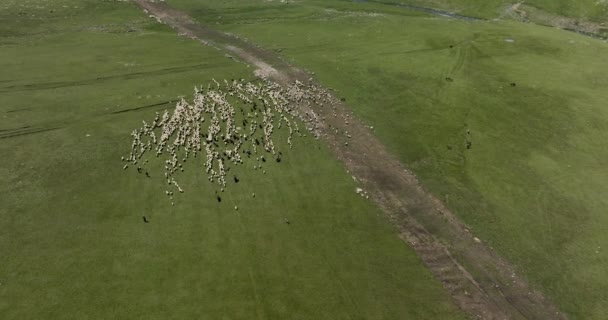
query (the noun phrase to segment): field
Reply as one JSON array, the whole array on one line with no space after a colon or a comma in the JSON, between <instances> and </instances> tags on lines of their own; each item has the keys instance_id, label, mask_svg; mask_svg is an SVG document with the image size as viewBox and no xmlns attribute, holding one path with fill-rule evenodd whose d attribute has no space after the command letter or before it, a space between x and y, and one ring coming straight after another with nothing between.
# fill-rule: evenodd
<instances>
[{"instance_id":1,"label":"field","mask_svg":"<svg viewBox=\"0 0 608 320\"><path fill-rule=\"evenodd\" d=\"M541 10L548 13L581 19L587 19L600 22L605 22L608 17L608 2L595 0L539 0L517 1L495 0L486 1L462 0L433 0L429 1L421 0L415 0L399 1L390 0L386 1L377 1L387 3L399 3L433 7L433 8L444 9L478 17L489 18L495 18L500 16L506 8L518 3Z\"/></svg>"},{"instance_id":2,"label":"field","mask_svg":"<svg viewBox=\"0 0 608 320\"><path fill-rule=\"evenodd\" d=\"M354 192L360 186L324 142L309 136L295 138L293 150L288 148L284 129L276 136L284 161L265 165L266 174L241 166L231 171L241 179L222 192L192 165L179 179L186 193L177 195L174 207L164 194L166 188L161 161L151 161L150 178L122 165L132 143L129 134L160 111L173 108L178 97L190 98L194 87L218 79L254 79L253 68L156 22L131 2L80 0L4 0L0 5L0 153L4 155L0 168L0 319L254 319L467 319L447 292L375 204ZM314 73L316 79L342 99L396 157L485 244L515 265L518 274L553 300L569 319L604 319L608 311L608 215L608 165L608 108L608 43L563 30L515 21L505 15L512 2L455 0L369 1L310 0L293 1L165 0L170 5L186 10L200 23L247 39ZM606 1L534 0L523 4L541 15L605 25L608 9ZM491 20L452 19L401 6L396 2L439 9ZM424 211L414 216L425 224Z\"/></svg>"},{"instance_id":3,"label":"field","mask_svg":"<svg viewBox=\"0 0 608 320\"><path fill-rule=\"evenodd\" d=\"M608 47L604 42L555 29L507 21L471 22L425 16L420 13L373 3L346 4L341 1L305 1L283 5L277 3L242 4L206 1L204 6L190 0L171 0L172 4L188 9L199 21L238 35L277 52L296 64L315 72L323 84L336 90L363 121L374 127L376 133L422 180L425 186L447 204L480 238L517 265L527 279L556 301L559 307L573 319L603 319L607 311L608 274L605 267L608 260L605 245L608 241L606 210L608 206L605 195L608 190L607 150L604 143L608 137L606 75Z\"/></svg>"},{"instance_id":4,"label":"field","mask_svg":"<svg viewBox=\"0 0 608 320\"><path fill-rule=\"evenodd\" d=\"M177 37L174 31L155 22L129 2L65 1L3 1L0 10L0 153L5 157L0 164L0 253L0 319L465 319L411 249L404 245L379 210L354 192L357 185L321 143L310 137L297 138L281 163L268 166L266 176L256 171L237 171L242 182L230 185L219 204L215 198L216 188L191 167L181 180L186 193L172 206L165 196L160 162L149 179L133 170L123 170L120 158L129 152L132 130L154 117L154 113L173 106L166 102L192 93L193 86L208 83L211 79L252 78L252 69L226 58L221 52L186 38ZM151 223L141 222L144 214Z\"/></svg>"}]
</instances>

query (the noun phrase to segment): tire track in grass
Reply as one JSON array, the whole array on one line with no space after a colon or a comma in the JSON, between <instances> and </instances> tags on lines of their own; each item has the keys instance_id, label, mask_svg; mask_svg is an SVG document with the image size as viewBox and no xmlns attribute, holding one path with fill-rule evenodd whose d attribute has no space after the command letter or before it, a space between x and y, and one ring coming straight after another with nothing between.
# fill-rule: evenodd
<instances>
[{"instance_id":1,"label":"tire track in grass","mask_svg":"<svg viewBox=\"0 0 608 320\"><path fill-rule=\"evenodd\" d=\"M55 127L51 128L44 128L28 130L24 130L22 131L3 134L0 134L0 139L6 139L13 138L21 136L34 134L41 133L58 130L64 128L62 127Z\"/></svg>"},{"instance_id":2,"label":"tire track in grass","mask_svg":"<svg viewBox=\"0 0 608 320\"><path fill-rule=\"evenodd\" d=\"M7 111L5 112L8 113L13 113L27 111L32 109L27 107L25 108L15 109Z\"/></svg>"},{"instance_id":3,"label":"tire track in grass","mask_svg":"<svg viewBox=\"0 0 608 320\"><path fill-rule=\"evenodd\" d=\"M9 132L14 131L12 132L17 131L29 128L31 126L23 126L21 127L9 129L0 129L0 135L1 133L1 132L5 132L7 131Z\"/></svg>"},{"instance_id":4,"label":"tire track in grass","mask_svg":"<svg viewBox=\"0 0 608 320\"><path fill-rule=\"evenodd\" d=\"M39 128L32 128L33 125L27 125L15 128L7 129L0 129L0 139L5 139L27 135L47 132L70 127L76 124L98 118L111 116L129 112L136 112L141 110L145 110L157 107L166 106L179 101L179 99L174 99L172 100L164 101L133 108L115 111L110 113L91 114L86 120L70 121L66 122L64 121L56 122L58 121L52 121L35 124ZM59 127L58 124L62 124Z\"/></svg>"},{"instance_id":5,"label":"tire track in grass","mask_svg":"<svg viewBox=\"0 0 608 320\"><path fill-rule=\"evenodd\" d=\"M463 15L452 12L426 7L402 3L398 3L382 1L365 0L359 2L367 2L379 4L383 5L392 6L398 7L411 10L423 12L442 17L470 21L484 21L485 19L477 17Z\"/></svg>"},{"instance_id":6,"label":"tire track in grass","mask_svg":"<svg viewBox=\"0 0 608 320\"><path fill-rule=\"evenodd\" d=\"M263 296L259 294L257 282L254 275L254 271L252 267L254 265L255 257L254 250L248 250L252 264L248 265L247 269L249 282L251 286L252 295L255 302L254 308L256 316L255 318L259 320L263 320L267 318L265 310L265 305L263 300ZM242 215L238 210L237 203L234 199L230 199L230 207L234 206L239 226L243 235L246 235L249 243L255 243L255 239L249 231L250 231L243 220L244 219Z\"/></svg>"},{"instance_id":7,"label":"tire track in grass","mask_svg":"<svg viewBox=\"0 0 608 320\"><path fill-rule=\"evenodd\" d=\"M93 78L73 81L63 81L15 85L0 87L0 93L5 92L13 92L41 90L90 85L105 82L116 80L128 80L141 78L151 76L157 76L171 74L188 72L196 70L217 68L229 65L229 61L222 63L209 63L161 69L157 70L138 72L107 76Z\"/></svg>"},{"instance_id":8,"label":"tire track in grass","mask_svg":"<svg viewBox=\"0 0 608 320\"><path fill-rule=\"evenodd\" d=\"M554 304L540 292L531 288L514 267L472 234L468 228L436 198L423 188L414 174L392 155L364 124L358 121L344 103L337 103L335 111L342 117L333 117L331 108L312 106L323 121L318 124L321 139L327 144L336 157L344 163L348 173L354 177L369 194L372 200L385 212L387 217L400 231L399 236L414 249L424 263L450 294L454 301L464 312L477 319L567 319ZM198 24L185 12L172 8L163 2L149 2L145 0L133 0L146 12L177 30L181 34L234 55L238 59L259 68L268 77L284 85L289 84L296 80L314 83L310 74L291 65L275 53L261 48L238 38ZM351 131L352 138L347 138L337 132ZM349 122L344 121L345 116L349 118Z\"/></svg>"},{"instance_id":9,"label":"tire track in grass","mask_svg":"<svg viewBox=\"0 0 608 320\"><path fill-rule=\"evenodd\" d=\"M125 109L112 112L111 114L119 114L128 112L132 112L144 109L147 109L160 106L167 105L173 103L175 103L179 101L179 99L174 99L166 101L165 101L146 105L138 107Z\"/></svg>"},{"instance_id":10,"label":"tire track in grass","mask_svg":"<svg viewBox=\"0 0 608 320\"><path fill-rule=\"evenodd\" d=\"M263 310L264 309L263 302L259 295L256 281L253 275L253 272L251 267L249 267L248 270L249 279L252 286L256 307L255 306L256 312L256 319L261 320L265 319L264 313Z\"/></svg>"}]
</instances>

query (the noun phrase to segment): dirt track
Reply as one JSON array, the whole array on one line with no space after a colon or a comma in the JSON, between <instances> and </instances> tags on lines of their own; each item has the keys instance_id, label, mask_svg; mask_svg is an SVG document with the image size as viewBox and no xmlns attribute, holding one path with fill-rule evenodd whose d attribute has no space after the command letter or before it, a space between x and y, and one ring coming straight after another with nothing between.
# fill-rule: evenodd
<instances>
[{"instance_id":1,"label":"dirt track","mask_svg":"<svg viewBox=\"0 0 608 320\"><path fill-rule=\"evenodd\" d=\"M325 141L338 159L342 161L349 172L400 231L399 236L414 249L425 264L449 292L457 305L475 319L563 319L567 318L553 304L539 292L531 289L510 264L473 236L467 227L456 218L440 201L424 190L414 175L401 164L362 123L355 119L348 107L340 103L337 107L338 116L334 117L330 108L313 107L324 121L319 127L321 139ZM159 20L173 27L179 33L225 51L235 58L257 67L257 73L267 76L280 83L285 84L298 80L307 82L311 75L287 63L274 53L263 49L230 35L203 26L195 22L184 12L174 9L163 3L154 3L143 0L133 0L141 7ZM346 130L352 135L350 139L341 133Z\"/></svg>"}]
</instances>

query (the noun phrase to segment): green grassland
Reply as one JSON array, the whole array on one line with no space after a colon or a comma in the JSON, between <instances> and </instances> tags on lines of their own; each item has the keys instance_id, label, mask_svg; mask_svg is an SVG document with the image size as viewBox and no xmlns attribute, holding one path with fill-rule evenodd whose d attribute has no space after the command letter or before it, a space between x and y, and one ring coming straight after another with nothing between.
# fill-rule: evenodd
<instances>
[{"instance_id":1,"label":"green grassland","mask_svg":"<svg viewBox=\"0 0 608 320\"><path fill-rule=\"evenodd\" d=\"M363 7L371 8L375 6L375 10L385 11L390 9L378 9L382 6L404 4L444 10L470 16L488 19L492 19L502 16L506 9L515 4L520 2L526 6L535 8L551 14L599 22L608 22L608 1L598 0L530 0L526 1L490 0L484 1L470 0L329 0L281 1L277 0L271 1L256 0L250 1L224 0L170 0L167 2L179 4L179 6L192 12L201 14L218 13L223 16L237 10L245 8L249 9L243 14L279 13L272 18L281 19L314 15L317 11L307 5L314 5L326 7L340 7L352 10Z\"/></svg>"},{"instance_id":2,"label":"green grassland","mask_svg":"<svg viewBox=\"0 0 608 320\"><path fill-rule=\"evenodd\" d=\"M608 2L600 0L529 0L525 1L507 0L489 0L485 1L467 0L369 0L369 2L375 2L389 4L403 4L427 7L455 12L476 17L489 19L499 17L504 13L506 9L515 4L520 3L526 6L535 8L551 14L599 22L605 22L608 18Z\"/></svg>"},{"instance_id":3,"label":"green grassland","mask_svg":"<svg viewBox=\"0 0 608 320\"><path fill-rule=\"evenodd\" d=\"M397 235L379 210L354 192L357 185L323 145L310 137L296 138L294 150L287 150L284 135L278 145L285 155L282 162L266 166L267 175L240 167L234 169L242 182L230 185L219 204L213 194L218 188L208 182L202 170L191 166L179 180L185 191L172 207L164 194L161 163L154 161L150 179L134 170L122 170L121 157L130 151L131 131L154 117L154 113L172 105L162 103L191 93L194 85L207 83L212 78L251 78L252 69L226 58L221 52L176 35L174 31L155 23L132 4L115 1L10 1L0 2L0 165L0 319L433 319L464 319L444 290ZM142 223L143 214L151 223Z\"/></svg>"},{"instance_id":4,"label":"green grassland","mask_svg":"<svg viewBox=\"0 0 608 320\"><path fill-rule=\"evenodd\" d=\"M336 90L363 121L374 127L377 134L421 179L426 187L441 199L473 229L474 233L515 264L529 281L553 298L572 319L604 319L608 311L608 214L608 162L608 104L608 59L608 45L603 42L552 28L504 21L470 22L426 16L403 9L396 15L382 4L335 1L303 1L286 4L259 1L242 4L208 1L171 0L171 4L188 9L203 23L213 22L215 27L240 35L264 47L276 50L296 64L313 71L322 83Z\"/></svg>"}]
</instances>

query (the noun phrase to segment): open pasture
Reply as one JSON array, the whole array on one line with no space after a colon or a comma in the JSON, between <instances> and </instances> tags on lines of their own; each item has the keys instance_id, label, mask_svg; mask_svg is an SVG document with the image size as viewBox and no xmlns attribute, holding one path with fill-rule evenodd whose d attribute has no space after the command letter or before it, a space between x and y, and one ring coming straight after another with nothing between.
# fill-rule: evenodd
<instances>
[{"instance_id":1,"label":"open pasture","mask_svg":"<svg viewBox=\"0 0 608 320\"><path fill-rule=\"evenodd\" d=\"M145 15L131 3L119 1L6 1L0 2L0 153L4 156L0 164L0 319L453 319L465 318L409 247L404 245L379 210L355 192L357 185L324 147L310 136L295 138L293 150L287 147L284 134L276 139L284 155L282 162L268 165L266 175L254 170L233 171L241 178L223 193L221 203L216 200L217 187L193 166L179 179L186 192L173 205L164 195L163 163L150 161L150 178L133 170L123 170L120 158L130 151L131 131L163 109L172 108L180 95L189 99L195 85L205 85L213 79L253 78L253 69L225 57L221 52L176 34Z\"/></svg>"},{"instance_id":2,"label":"open pasture","mask_svg":"<svg viewBox=\"0 0 608 320\"><path fill-rule=\"evenodd\" d=\"M356 3L340 1L258 2L254 4L225 4L209 1L198 10L196 0L170 0L174 4L188 9L203 23L213 22L214 27L233 33L278 52L293 63L314 72L323 84L336 90L396 155L420 177L424 185L469 225L477 236L515 264L528 280L555 300L572 319L604 319L608 290L607 215L608 168L607 163L608 114L607 64L608 46L604 42L557 29L508 21L469 22L443 18L403 9L397 15L379 3Z\"/></svg>"}]
</instances>

